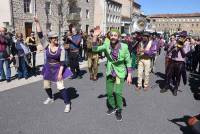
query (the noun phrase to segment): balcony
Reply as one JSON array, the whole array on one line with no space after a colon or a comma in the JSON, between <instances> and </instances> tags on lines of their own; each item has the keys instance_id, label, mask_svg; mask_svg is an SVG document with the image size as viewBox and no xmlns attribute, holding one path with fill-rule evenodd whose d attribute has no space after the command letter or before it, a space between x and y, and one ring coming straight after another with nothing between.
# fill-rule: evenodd
<instances>
[{"instance_id":1,"label":"balcony","mask_svg":"<svg viewBox=\"0 0 200 134\"><path fill-rule=\"evenodd\" d=\"M80 21L81 20L80 13L71 13L67 15L67 20L70 21Z\"/></svg>"}]
</instances>

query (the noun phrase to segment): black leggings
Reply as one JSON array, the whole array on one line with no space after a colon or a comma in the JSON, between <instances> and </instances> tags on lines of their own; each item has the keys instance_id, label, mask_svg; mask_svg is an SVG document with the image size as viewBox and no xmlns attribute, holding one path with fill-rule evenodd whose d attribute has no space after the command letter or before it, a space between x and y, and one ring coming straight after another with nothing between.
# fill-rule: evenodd
<instances>
[{"instance_id":1,"label":"black leggings","mask_svg":"<svg viewBox=\"0 0 200 134\"><path fill-rule=\"evenodd\" d=\"M69 55L69 60L71 71L72 71L74 75L80 75L79 59L79 52L70 52Z\"/></svg>"}]
</instances>

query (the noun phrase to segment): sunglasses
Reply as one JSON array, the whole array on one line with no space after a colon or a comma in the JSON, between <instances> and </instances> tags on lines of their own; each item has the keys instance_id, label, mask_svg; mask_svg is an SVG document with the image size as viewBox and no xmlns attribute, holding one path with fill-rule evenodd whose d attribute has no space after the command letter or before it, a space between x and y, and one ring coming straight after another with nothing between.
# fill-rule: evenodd
<instances>
[{"instance_id":1,"label":"sunglasses","mask_svg":"<svg viewBox=\"0 0 200 134\"><path fill-rule=\"evenodd\" d=\"M118 37L118 34L110 34L110 37Z\"/></svg>"}]
</instances>

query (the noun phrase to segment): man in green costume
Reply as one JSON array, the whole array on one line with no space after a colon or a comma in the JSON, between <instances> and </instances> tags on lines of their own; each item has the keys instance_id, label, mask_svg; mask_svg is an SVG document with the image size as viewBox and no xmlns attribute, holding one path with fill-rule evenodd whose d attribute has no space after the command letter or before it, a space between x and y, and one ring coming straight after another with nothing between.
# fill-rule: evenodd
<instances>
[{"instance_id":1,"label":"man in green costume","mask_svg":"<svg viewBox=\"0 0 200 134\"><path fill-rule=\"evenodd\" d=\"M101 52L101 51L105 52L106 58L107 56L106 71L106 85L107 95L108 109L107 114L110 115L114 113L115 113L117 121L122 121L122 107L123 103L122 98L122 94L125 81L125 77L127 79L127 83L130 85L132 83L132 79L131 74L132 74L131 61L130 54L128 49L128 45L123 43L119 42L120 35L119 31L115 29L111 30L110 35L110 42L106 42L101 46L100 47L97 43L97 37L100 35L101 31L99 27L96 27L94 31L93 44L93 51L96 52Z\"/></svg>"}]
</instances>

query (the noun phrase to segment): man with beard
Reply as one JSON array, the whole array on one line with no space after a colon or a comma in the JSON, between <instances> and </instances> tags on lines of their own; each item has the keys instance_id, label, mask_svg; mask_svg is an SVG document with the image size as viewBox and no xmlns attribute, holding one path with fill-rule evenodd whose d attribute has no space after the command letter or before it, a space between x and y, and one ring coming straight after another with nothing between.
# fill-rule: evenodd
<instances>
[{"instance_id":1,"label":"man with beard","mask_svg":"<svg viewBox=\"0 0 200 134\"><path fill-rule=\"evenodd\" d=\"M95 52L104 51L107 57L106 70L106 85L107 95L108 109L107 114L110 115L114 113L115 113L117 121L122 121L122 103L123 105L122 97L122 93L126 76L127 76L127 83L130 85L132 81L131 73L132 73L131 63L130 54L128 49L128 45L123 43L119 42L120 34L118 30L116 29L111 30L110 35L110 42L104 42L103 46L98 46L97 39L98 36L100 35L101 31L99 27L96 27L94 31L93 44L93 51Z\"/></svg>"}]
</instances>

